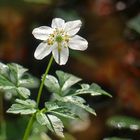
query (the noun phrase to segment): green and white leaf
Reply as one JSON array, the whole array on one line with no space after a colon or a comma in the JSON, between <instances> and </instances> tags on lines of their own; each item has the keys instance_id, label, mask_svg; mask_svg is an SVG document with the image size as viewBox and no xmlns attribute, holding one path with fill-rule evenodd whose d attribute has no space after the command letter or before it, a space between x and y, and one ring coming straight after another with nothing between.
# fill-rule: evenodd
<instances>
[{"instance_id":1,"label":"green and white leaf","mask_svg":"<svg viewBox=\"0 0 140 140\"><path fill-rule=\"evenodd\" d=\"M136 131L134 130L140 130L140 120L137 119L132 117L124 116L114 116L110 118L109 118L107 122L107 124L111 127L119 129L128 129Z\"/></svg>"},{"instance_id":2,"label":"green and white leaf","mask_svg":"<svg viewBox=\"0 0 140 140\"><path fill-rule=\"evenodd\" d=\"M56 102L51 101L49 102L45 102L45 109L46 107L47 111L51 111L63 108L66 108L63 106L58 105L58 103Z\"/></svg>"},{"instance_id":3,"label":"green and white leaf","mask_svg":"<svg viewBox=\"0 0 140 140\"><path fill-rule=\"evenodd\" d=\"M100 86L94 83L90 84L92 85L86 84L81 84L81 89L76 90L75 95L86 94L91 94L91 96L105 95L112 97L111 95L102 89L101 88Z\"/></svg>"},{"instance_id":4,"label":"green and white leaf","mask_svg":"<svg viewBox=\"0 0 140 140\"><path fill-rule=\"evenodd\" d=\"M49 112L58 116L59 116L69 119L74 119L78 118L78 116L72 112L71 113L70 109L67 108L65 103L63 102L46 102L45 105L47 112Z\"/></svg>"},{"instance_id":5,"label":"green and white leaf","mask_svg":"<svg viewBox=\"0 0 140 140\"><path fill-rule=\"evenodd\" d=\"M21 78L26 71L28 71L28 69L27 69L22 66L15 63L10 63L12 64L8 64L8 66L10 70L12 75L14 75L15 79L17 80Z\"/></svg>"},{"instance_id":6,"label":"green and white leaf","mask_svg":"<svg viewBox=\"0 0 140 140\"><path fill-rule=\"evenodd\" d=\"M82 97L76 96L66 96L62 98L62 101L67 102L68 102L76 104L78 103L82 104L86 102ZM60 99L61 101L61 98Z\"/></svg>"},{"instance_id":7,"label":"green and white leaf","mask_svg":"<svg viewBox=\"0 0 140 140\"><path fill-rule=\"evenodd\" d=\"M51 124L49 124L51 127L53 126L53 128L50 129L52 132L56 133L56 135L60 136L60 137L64 137L64 135L63 135L63 128L64 128L62 121L57 117L53 115L48 115L48 117L50 121L49 121L49 123L51 122ZM52 124L52 125L51 124Z\"/></svg>"},{"instance_id":8,"label":"green and white leaf","mask_svg":"<svg viewBox=\"0 0 140 140\"><path fill-rule=\"evenodd\" d=\"M57 116L58 116L68 119L78 119L79 117L79 116L75 114L71 111L69 110L71 109L68 109L64 108L66 109L61 109L53 111L51 111L51 113Z\"/></svg>"},{"instance_id":9,"label":"green and white leaf","mask_svg":"<svg viewBox=\"0 0 140 140\"><path fill-rule=\"evenodd\" d=\"M39 80L37 78L26 72L23 77L19 80L19 86L29 88L35 88L39 86Z\"/></svg>"},{"instance_id":10,"label":"green and white leaf","mask_svg":"<svg viewBox=\"0 0 140 140\"><path fill-rule=\"evenodd\" d=\"M40 111L36 113L36 118L39 124L43 125L47 125L49 122L47 116L42 112Z\"/></svg>"},{"instance_id":11,"label":"green and white leaf","mask_svg":"<svg viewBox=\"0 0 140 140\"><path fill-rule=\"evenodd\" d=\"M47 87L49 91L55 93L59 93L60 89L60 87L58 81L55 77L51 75L47 75L46 78L45 82L44 83L46 87Z\"/></svg>"},{"instance_id":12,"label":"green and white leaf","mask_svg":"<svg viewBox=\"0 0 140 140\"><path fill-rule=\"evenodd\" d=\"M0 74L3 75L3 76L8 78L10 76L8 74L9 70L8 66L0 62Z\"/></svg>"},{"instance_id":13,"label":"green and white leaf","mask_svg":"<svg viewBox=\"0 0 140 140\"><path fill-rule=\"evenodd\" d=\"M81 108L94 115L96 115L95 111L90 107L86 105L82 104L86 102L85 101L83 98L76 96L66 96L60 99L61 102L70 103L71 105L75 105Z\"/></svg>"},{"instance_id":14,"label":"green and white leaf","mask_svg":"<svg viewBox=\"0 0 140 140\"><path fill-rule=\"evenodd\" d=\"M24 98L27 99L30 95L30 90L26 88L22 87L18 87L17 89L19 94Z\"/></svg>"},{"instance_id":15,"label":"green and white leaf","mask_svg":"<svg viewBox=\"0 0 140 140\"><path fill-rule=\"evenodd\" d=\"M0 90L4 90L11 89L15 88L15 86L9 79L4 76L0 74Z\"/></svg>"},{"instance_id":16,"label":"green and white leaf","mask_svg":"<svg viewBox=\"0 0 140 140\"><path fill-rule=\"evenodd\" d=\"M15 96L19 95L26 99L30 95L30 91L26 88L32 87L30 86L34 87L38 85L36 84L35 84L37 80L32 76L28 73L27 74L27 69L23 67L20 65L14 63L10 63L6 65L0 62L0 90L6 93L11 91L11 94ZM12 91L15 90L15 92Z\"/></svg>"},{"instance_id":17,"label":"green and white leaf","mask_svg":"<svg viewBox=\"0 0 140 140\"><path fill-rule=\"evenodd\" d=\"M13 105L7 110L7 113L20 114L24 115L28 114L32 114L36 112L36 102L33 100L28 99L26 100L16 99L16 103L15 104L11 104Z\"/></svg>"},{"instance_id":18,"label":"green and white leaf","mask_svg":"<svg viewBox=\"0 0 140 140\"><path fill-rule=\"evenodd\" d=\"M69 88L75 84L82 80L82 79L75 76L71 74L63 72L64 71L56 71L56 73L58 77L60 86L61 86L62 91L63 91Z\"/></svg>"},{"instance_id":19,"label":"green and white leaf","mask_svg":"<svg viewBox=\"0 0 140 140\"><path fill-rule=\"evenodd\" d=\"M33 100L29 99L25 100L17 99L14 101L20 104L34 108L36 107L36 102Z\"/></svg>"},{"instance_id":20,"label":"green and white leaf","mask_svg":"<svg viewBox=\"0 0 140 140\"><path fill-rule=\"evenodd\" d=\"M53 115L46 115L40 111L40 112L37 113L36 116L37 121L42 125L46 125L50 131L51 131L57 135L61 137L64 137L63 133L63 129L64 127L62 121L60 119Z\"/></svg>"},{"instance_id":21,"label":"green and white leaf","mask_svg":"<svg viewBox=\"0 0 140 140\"><path fill-rule=\"evenodd\" d=\"M90 107L87 105L81 104L77 104L77 106L78 106L90 113L96 116L96 114L95 110Z\"/></svg>"}]
</instances>

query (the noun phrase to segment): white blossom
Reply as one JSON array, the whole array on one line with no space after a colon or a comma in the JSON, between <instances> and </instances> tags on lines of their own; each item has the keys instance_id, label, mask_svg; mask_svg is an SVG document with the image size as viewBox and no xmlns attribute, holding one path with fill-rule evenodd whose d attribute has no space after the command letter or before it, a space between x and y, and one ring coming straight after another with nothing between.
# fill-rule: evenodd
<instances>
[{"instance_id":1,"label":"white blossom","mask_svg":"<svg viewBox=\"0 0 140 140\"><path fill-rule=\"evenodd\" d=\"M83 23L79 20L70 21L66 22L63 19L59 18L54 18L52 21L51 27L46 26L42 26L34 29L32 33L36 39L42 40L42 41L38 46L35 51L34 56L36 59L41 60L52 52L52 54L56 62L60 65L64 65L68 61L69 53L69 48L75 50L79 50L83 51L87 49L88 45L88 43L85 39L78 35L75 34L79 31L82 24Z\"/></svg>"}]
</instances>

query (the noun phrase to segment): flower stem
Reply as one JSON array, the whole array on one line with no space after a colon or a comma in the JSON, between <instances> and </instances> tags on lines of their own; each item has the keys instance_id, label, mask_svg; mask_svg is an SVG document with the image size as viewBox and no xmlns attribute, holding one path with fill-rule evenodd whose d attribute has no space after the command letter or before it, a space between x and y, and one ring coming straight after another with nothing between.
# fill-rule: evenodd
<instances>
[{"instance_id":1,"label":"flower stem","mask_svg":"<svg viewBox=\"0 0 140 140\"><path fill-rule=\"evenodd\" d=\"M23 140L27 140L28 138L33 125L34 121L35 114L33 114L30 119L26 128L24 135Z\"/></svg>"},{"instance_id":2,"label":"flower stem","mask_svg":"<svg viewBox=\"0 0 140 140\"><path fill-rule=\"evenodd\" d=\"M41 95L44 83L47 75L49 71L53 60L53 56L51 56L50 60L46 69L46 71L44 75L43 76L43 77L39 90L37 98L37 105L39 105Z\"/></svg>"},{"instance_id":3,"label":"flower stem","mask_svg":"<svg viewBox=\"0 0 140 140\"><path fill-rule=\"evenodd\" d=\"M50 69L51 65L53 61L53 56L51 56L50 60L46 69L46 71L44 75L43 76L42 81L40 85L38 93L36 103L37 101L37 108L39 106L41 95L43 88L44 83L47 75ZM28 140L28 138L29 136L34 122L35 114L33 114L29 121L24 134L23 140Z\"/></svg>"}]
</instances>

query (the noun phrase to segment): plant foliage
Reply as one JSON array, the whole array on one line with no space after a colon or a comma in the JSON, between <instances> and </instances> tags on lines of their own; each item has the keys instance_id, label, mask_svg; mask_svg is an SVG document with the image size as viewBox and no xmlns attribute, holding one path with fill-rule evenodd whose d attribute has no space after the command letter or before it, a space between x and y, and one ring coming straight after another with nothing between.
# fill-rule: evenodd
<instances>
[{"instance_id":1,"label":"plant foliage","mask_svg":"<svg viewBox=\"0 0 140 140\"><path fill-rule=\"evenodd\" d=\"M87 105L85 100L80 96L79 95L85 94L89 94L93 96L104 95L110 96L111 95L104 91L101 87L94 83L90 85L88 84L80 84L80 87L78 83L79 81L80 83L82 79L71 74L63 72L64 71L56 71L56 73L57 77L51 75L47 75L44 84L48 90L48 91L52 93L52 97L50 101L45 102L44 106L45 107L40 109L37 104L36 101L30 99L30 95L31 93L29 89L27 88L32 87L33 87L34 82L33 77L32 78L28 72L27 74L27 69L26 69L20 65L13 63L5 65L6 64L0 63L0 90L5 91L9 91L9 90L15 94L17 98L10 108L6 111L9 113L25 115L31 114L35 114L36 121L41 125L43 126L47 126L48 130L52 131L52 132L61 137L64 137L63 130L64 126L62 120L60 119L64 118L69 120L70 119L78 119L81 117L78 111L76 110L81 110L86 111L94 115L96 115L95 110ZM37 137L41 137L38 134ZM35 134L34 137L36 137Z\"/></svg>"}]
</instances>

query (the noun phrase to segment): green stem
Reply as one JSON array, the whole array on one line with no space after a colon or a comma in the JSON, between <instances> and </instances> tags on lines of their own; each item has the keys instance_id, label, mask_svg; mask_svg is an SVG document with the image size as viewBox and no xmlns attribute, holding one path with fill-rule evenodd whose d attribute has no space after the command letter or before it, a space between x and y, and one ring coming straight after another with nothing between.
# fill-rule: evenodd
<instances>
[{"instance_id":1,"label":"green stem","mask_svg":"<svg viewBox=\"0 0 140 140\"><path fill-rule=\"evenodd\" d=\"M44 75L43 76L43 77L39 90L37 98L37 105L39 105L41 95L44 83L47 75L49 71L53 60L53 56L51 56L51 58L46 69L46 71Z\"/></svg>"},{"instance_id":2,"label":"green stem","mask_svg":"<svg viewBox=\"0 0 140 140\"><path fill-rule=\"evenodd\" d=\"M30 119L26 128L24 135L23 140L27 140L30 134L30 132L32 128L34 122L35 114L33 114Z\"/></svg>"},{"instance_id":3,"label":"green stem","mask_svg":"<svg viewBox=\"0 0 140 140\"><path fill-rule=\"evenodd\" d=\"M37 101L37 108L39 106L41 95L43 88L44 83L47 75L50 69L51 65L53 61L53 56L51 56L50 60L46 69L46 71L44 75L43 76L42 83L41 81L40 87L38 93L36 103ZM28 138L29 136L34 122L35 114L33 114L29 121L26 129L24 135L23 140L28 140Z\"/></svg>"}]
</instances>

